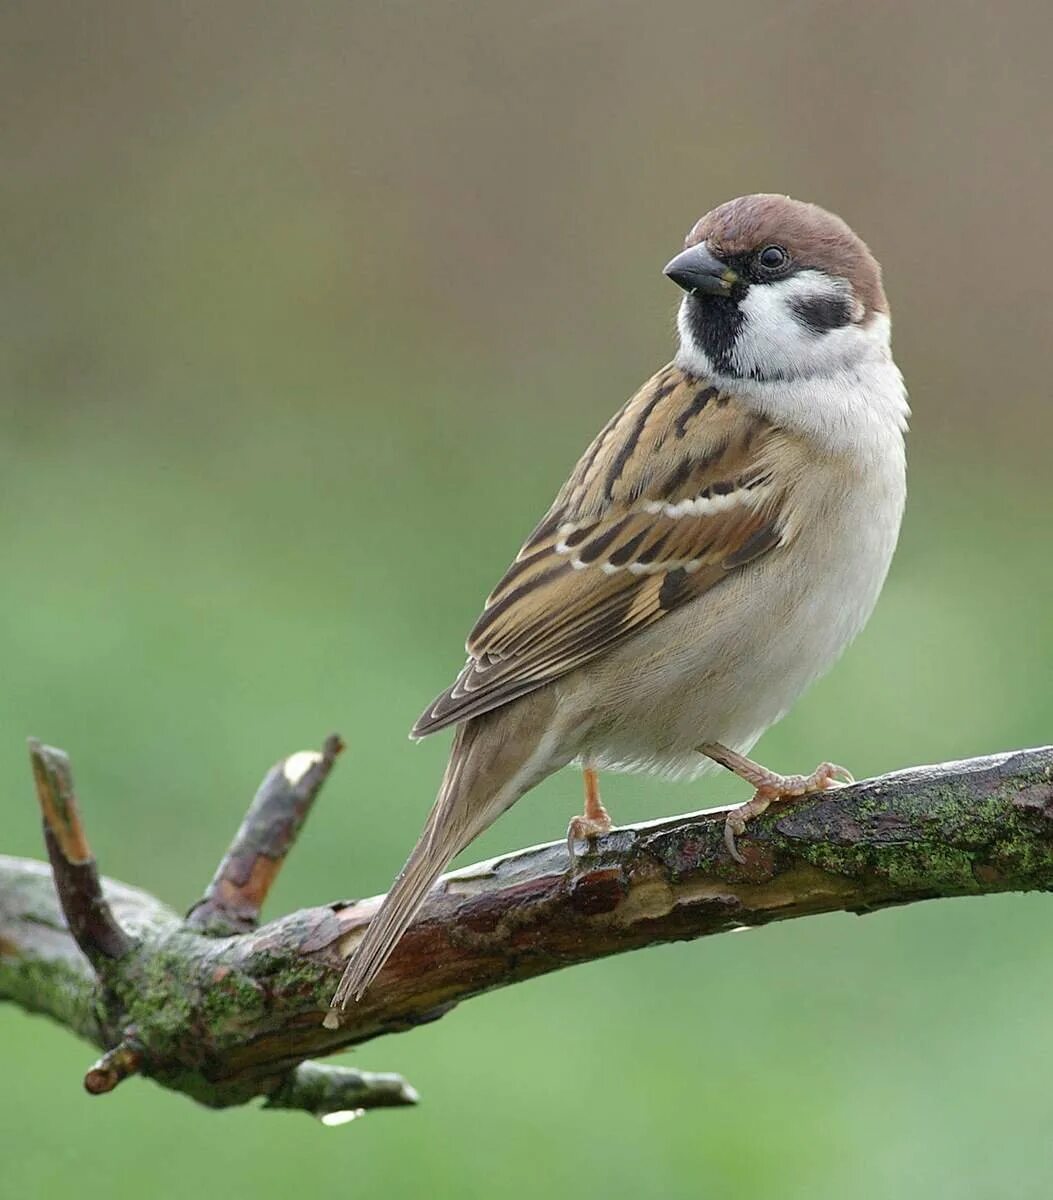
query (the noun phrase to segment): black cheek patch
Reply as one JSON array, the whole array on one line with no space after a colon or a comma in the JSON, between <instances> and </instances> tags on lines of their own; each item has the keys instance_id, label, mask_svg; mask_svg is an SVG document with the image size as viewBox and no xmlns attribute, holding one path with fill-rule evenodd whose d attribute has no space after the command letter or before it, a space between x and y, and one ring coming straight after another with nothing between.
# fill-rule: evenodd
<instances>
[{"instance_id":1,"label":"black cheek patch","mask_svg":"<svg viewBox=\"0 0 1053 1200\"><path fill-rule=\"evenodd\" d=\"M791 309L796 319L813 333L821 334L851 323L852 305L848 298L841 296L823 296L819 297L794 299L791 303Z\"/></svg>"}]
</instances>

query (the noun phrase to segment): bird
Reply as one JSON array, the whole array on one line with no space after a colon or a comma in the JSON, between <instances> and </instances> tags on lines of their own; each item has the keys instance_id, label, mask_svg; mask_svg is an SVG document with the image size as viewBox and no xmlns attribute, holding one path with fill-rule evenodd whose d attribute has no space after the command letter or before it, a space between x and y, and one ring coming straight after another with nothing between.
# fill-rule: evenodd
<instances>
[{"instance_id":1,"label":"bird","mask_svg":"<svg viewBox=\"0 0 1053 1200\"><path fill-rule=\"evenodd\" d=\"M608 833L612 824L597 783L603 771L646 772L693 779L719 763L754 786L753 799L729 811L723 832L730 857L744 861L736 839L769 804L852 781L847 770L827 761L809 775L780 775L746 757L758 739L835 660L865 625L877 601L895 549L906 498L907 392L890 349L890 316L880 266L862 239L838 216L816 205L775 194L753 194L722 203L697 221L663 273L684 292L677 313L678 350L601 429L488 599L467 641L468 660L456 679L421 715L410 734L415 739L455 727L449 763L420 838L350 958L332 1002L331 1017L368 990L449 861L525 794L558 769L576 763L584 775L584 811L568 825L568 850Z\"/></svg>"}]
</instances>

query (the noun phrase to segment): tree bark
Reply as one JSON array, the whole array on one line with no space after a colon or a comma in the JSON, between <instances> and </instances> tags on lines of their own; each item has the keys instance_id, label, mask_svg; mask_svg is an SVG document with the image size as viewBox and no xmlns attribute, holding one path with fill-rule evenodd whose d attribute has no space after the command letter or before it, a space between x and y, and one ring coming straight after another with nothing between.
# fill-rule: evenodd
<instances>
[{"instance_id":1,"label":"tree bark","mask_svg":"<svg viewBox=\"0 0 1053 1200\"><path fill-rule=\"evenodd\" d=\"M62 907L86 903L82 892L62 893L61 872L34 861L0 857L0 998L49 1015L107 1052L84 1081L91 1092L105 1092L135 1071L211 1106L226 1106L265 1096L270 1107L297 1108L336 1122L366 1108L413 1103L417 1096L404 1081L304 1061L437 1019L465 998L557 969L623 951L826 912L864 913L925 899L1053 888L1053 747L903 771L781 805L751 824L740 843L744 866L732 861L723 843L723 809L616 829L571 864L564 841L528 849L445 875L364 1001L350 1006L336 1030L322 1025L345 961L381 900L377 897L308 908L232 936L221 904L184 920L145 892L103 878L98 903L113 918L94 922L112 955L73 940L80 923ZM253 843L274 852L265 873L268 887L305 813L303 756L290 756L284 791L272 781L266 797L281 794L300 817L281 826L290 836ZM220 867L209 896L231 895L223 880L262 878L250 865L233 876ZM251 926L267 886L253 890L249 912L234 903L234 927ZM324 772L308 781L319 786L337 751L330 742ZM75 851L87 856L83 836Z\"/></svg>"}]
</instances>

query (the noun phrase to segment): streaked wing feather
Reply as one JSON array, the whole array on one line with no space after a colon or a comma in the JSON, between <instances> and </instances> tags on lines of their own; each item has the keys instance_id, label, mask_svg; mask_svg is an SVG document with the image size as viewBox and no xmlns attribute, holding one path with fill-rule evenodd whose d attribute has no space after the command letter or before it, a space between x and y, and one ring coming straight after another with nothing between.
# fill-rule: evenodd
<instances>
[{"instance_id":1,"label":"streaked wing feather","mask_svg":"<svg viewBox=\"0 0 1053 1200\"><path fill-rule=\"evenodd\" d=\"M783 434L709 384L670 365L654 376L604 428L583 456L554 503L492 593L467 642L469 660L454 684L429 707L412 732L419 737L502 705L568 673L707 591L736 569L778 545L786 535L780 520L788 481L777 478L775 448Z\"/></svg>"}]
</instances>

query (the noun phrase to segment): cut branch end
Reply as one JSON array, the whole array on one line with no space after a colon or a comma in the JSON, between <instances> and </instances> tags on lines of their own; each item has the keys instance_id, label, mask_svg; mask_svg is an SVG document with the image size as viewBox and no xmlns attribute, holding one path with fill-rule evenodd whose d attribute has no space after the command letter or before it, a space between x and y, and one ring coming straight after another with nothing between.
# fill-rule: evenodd
<instances>
[{"instance_id":1,"label":"cut branch end","mask_svg":"<svg viewBox=\"0 0 1053 1200\"><path fill-rule=\"evenodd\" d=\"M142 1055L140 1050L132 1041L124 1041L103 1055L86 1073L84 1079L84 1089L93 1095L105 1094L113 1090L125 1079L139 1072L142 1065Z\"/></svg>"},{"instance_id":2,"label":"cut branch end","mask_svg":"<svg viewBox=\"0 0 1053 1200\"><path fill-rule=\"evenodd\" d=\"M318 795L345 743L334 733L325 739L321 751L298 751L279 761L266 775L202 899L191 909L186 921L193 928L213 936L230 936L256 929L262 906Z\"/></svg>"},{"instance_id":3,"label":"cut branch end","mask_svg":"<svg viewBox=\"0 0 1053 1200\"><path fill-rule=\"evenodd\" d=\"M72 936L97 971L108 961L123 957L134 943L117 922L104 896L100 879L81 819L75 793L69 759L65 752L29 738L28 746L37 795L44 821L44 838L61 906Z\"/></svg>"}]
</instances>

